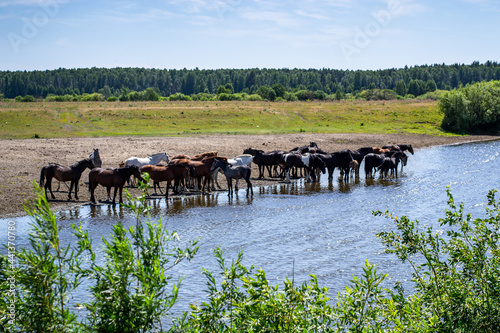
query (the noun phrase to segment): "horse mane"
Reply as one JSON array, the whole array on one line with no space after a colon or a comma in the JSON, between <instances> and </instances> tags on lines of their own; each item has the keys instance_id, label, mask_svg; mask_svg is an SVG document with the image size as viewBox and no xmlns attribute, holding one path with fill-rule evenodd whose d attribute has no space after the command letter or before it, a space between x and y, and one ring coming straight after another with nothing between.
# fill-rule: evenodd
<instances>
[{"instance_id":1,"label":"horse mane","mask_svg":"<svg viewBox=\"0 0 500 333\"><path fill-rule=\"evenodd\" d=\"M148 157L152 157L165 154L166 155L168 154L165 153L158 153L151 155Z\"/></svg>"},{"instance_id":2,"label":"horse mane","mask_svg":"<svg viewBox=\"0 0 500 333\"><path fill-rule=\"evenodd\" d=\"M75 167L81 165L85 163L89 163L89 162L93 164L93 163L89 158L85 158L87 159L84 159L73 164L72 167Z\"/></svg>"}]
</instances>

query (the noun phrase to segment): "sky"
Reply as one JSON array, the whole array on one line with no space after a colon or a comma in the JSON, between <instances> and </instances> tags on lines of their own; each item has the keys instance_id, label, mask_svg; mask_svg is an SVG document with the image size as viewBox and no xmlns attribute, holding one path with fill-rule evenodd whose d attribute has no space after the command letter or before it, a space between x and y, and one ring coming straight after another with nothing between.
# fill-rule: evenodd
<instances>
[{"instance_id":1,"label":"sky","mask_svg":"<svg viewBox=\"0 0 500 333\"><path fill-rule=\"evenodd\" d=\"M317 68L373 70L421 65L500 61L500 0L302 0L298 1L258 0L176 0L154 1L122 0L0 0L0 70L41 70L62 68L119 67L136 67L165 69L272 68Z\"/></svg>"}]
</instances>

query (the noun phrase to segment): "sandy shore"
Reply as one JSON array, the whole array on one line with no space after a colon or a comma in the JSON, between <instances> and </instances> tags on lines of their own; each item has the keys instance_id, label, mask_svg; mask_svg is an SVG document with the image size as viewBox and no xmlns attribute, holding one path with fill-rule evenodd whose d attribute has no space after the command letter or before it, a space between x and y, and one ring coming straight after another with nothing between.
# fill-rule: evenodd
<instances>
[{"instance_id":1,"label":"sandy shore","mask_svg":"<svg viewBox=\"0 0 500 333\"><path fill-rule=\"evenodd\" d=\"M117 167L120 162L131 156L142 157L165 151L169 156L182 153L190 155L216 150L220 156L234 157L242 153L244 149L250 147L267 151L276 150L289 150L294 147L305 145L314 140L322 150L332 152L347 149L357 149L361 147L378 146L389 144L412 144L418 155L418 149L432 146L498 139L498 137L485 136L438 137L423 135L381 135L359 134L304 134L246 136L242 135L205 135L189 137L113 137L46 139L0 140L1 167L2 177L0 177L0 217L4 218L24 215L23 204L25 200L34 197L31 182L39 179L41 167L54 162L64 165L70 165L82 159L87 158L94 148L98 148L103 162L103 167ZM85 170L80 181L79 200L67 201L67 187L61 184L61 192L54 192L57 200L51 201L52 207L57 210L88 204L90 196L87 189L88 170ZM99 186L95 198L102 200L106 199L105 189ZM277 180L255 180L252 185L258 186L276 182ZM252 179L259 174L254 166ZM57 189L57 181L52 187ZM138 190L131 188L133 194Z\"/></svg>"}]
</instances>

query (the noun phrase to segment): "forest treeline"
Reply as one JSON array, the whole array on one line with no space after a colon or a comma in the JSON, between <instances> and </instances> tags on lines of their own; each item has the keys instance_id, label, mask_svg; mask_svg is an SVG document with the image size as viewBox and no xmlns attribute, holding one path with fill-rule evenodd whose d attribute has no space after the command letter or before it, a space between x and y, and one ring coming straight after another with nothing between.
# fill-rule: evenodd
<instances>
[{"instance_id":1,"label":"forest treeline","mask_svg":"<svg viewBox=\"0 0 500 333\"><path fill-rule=\"evenodd\" d=\"M374 89L394 91L396 95L403 96L409 95L418 96L437 90L449 90L472 83L483 81L500 80L500 63L488 61L483 63L445 65L439 64L377 70L365 70L309 69L213 69L195 69L191 70L131 68L99 68L63 69L39 71L0 71L0 94L5 98L30 95L40 99L52 95L78 95L98 93L107 98L111 96L120 96L124 89L131 91L144 91L151 87L159 96L169 96L177 94L191 95L203 93L216 94L221 86L231 85L234 93L256 94L277 85L292 93L299 91L320 91L326 94L351 94Z\"/></svg>"}]
</instances>

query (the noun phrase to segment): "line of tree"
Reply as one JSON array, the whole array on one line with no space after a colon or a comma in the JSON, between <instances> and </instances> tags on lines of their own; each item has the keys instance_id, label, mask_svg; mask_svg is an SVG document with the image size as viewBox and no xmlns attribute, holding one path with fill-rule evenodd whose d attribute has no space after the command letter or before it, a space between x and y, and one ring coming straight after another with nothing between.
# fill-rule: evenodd
<instances>
[{"instance_id":1,"label":"line of tree","mask_svg":"<svg viewBox=\"0 0 500 333\"><path fill-rule=\"evenodd\" d=\"M230 83L233 93L257 94L262 87L269 88L279 84L288 92L293 93L300 91L322 91L326 94L334 94L338 92L345 94L377 89L382 90L389 89L401 96L409 95L418 96L437 89L449 90L472 83L483 81L500 80L500 63L488 61L484 63L474 62L470 64L455 64L451 65L439 64L377 70L341 70L324 68L320 69L260 69L256 68L246 69L225 69L203 70L197 68L192 70L129 68L95 68L44 70L46 71L0 71L0 94L7 98L30 95L40 99L50 95L78 95L98 93L107 98L111 96L119 97L124 89L131 91L144 91L148 88L153 88L158 95L167 97L176 94L190 95L203 93L210 94L217 94L220 87ZM273 91L277 96L280 92Z\"/></svg>"}]
</instances>

